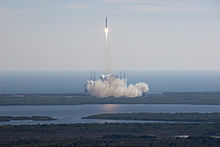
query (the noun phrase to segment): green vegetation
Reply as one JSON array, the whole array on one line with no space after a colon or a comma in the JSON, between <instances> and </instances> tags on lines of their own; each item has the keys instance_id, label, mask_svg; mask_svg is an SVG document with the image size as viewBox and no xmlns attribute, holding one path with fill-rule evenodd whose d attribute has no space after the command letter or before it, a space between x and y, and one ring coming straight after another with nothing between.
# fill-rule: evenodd
<instances>
[{"instance_id":1,"label":"green vegetation","mask_svg":"<svg viewBox=\"0 0 220 147\"><path fill-rule=\"evenodd\" d=\"M83 94L21 94L17 95L13 94L1 94L0 97L0 105L68 105L89 104L192 104L197 105L201 104L208 105L220 105L220 92L164 92L162 96L158 96L146 95L141 97L133 98L116 98L112 97L106 98L101 98L93 97Z\"/></svg>"},{"instance_id":2,"label":"green vegetation","mask_svg":"<svg viewBox=\"0 0 220 147\"><path fill-rule=\"evenodd\" d=\"M217 138L220 134L220 123L177 123L173 124L167 123L112 123L98 124L94 123L92 124L64 124L38 125L6 125L0 126L0 146L11 146L15 147L30 146L81 146L89 146L93 147L102 146L155 146L173 147L175 146L182 147L193 147L197 146L202 147L207 147L209 146L216 147L220 146L220 139ZM177 135L190 135L186 138L177 137Z\"/></svg>"},{"instance_id":3,"label":"green vegetation","mask_svg":"<svg viewBox=\"0 0 220 147\"><path fill-rule=\"evenodd\" d=\"M194 122L220 122L220 113L105 113L103 114L99 114L86 117L83 117L83 119L107 119L124 120L140 120L159 121L175 121Z\"/></svg>"},{"instance_id":4,"label":"green vegetation","mask_svg":"<svg viewBox=\"0 0 220 147\"><path fill-rule=\"evenodd\" d=\"M100 136L114 134L128 134L136 136L151 135L149 136L165 137L185 134L193 136L220 136L220 123L108 123L100 124L94 123L88 124L54 124L32 125L4 125L0 126L0 137L1 139L5 137L5 139L9 139L5 136L9 135L16 136L28 135L25 137L29 137L33 133L41 133L38 135L45 135L49 134L48 137L52 136L56 137L64 135L71 136L81 136L96 137L92 135Z\"/></svg>"},{"instance_id":5,"label":"green vegetation","mask_svg":"<svg viewBox=\"0 0 220 147\"><path fill-rule=\"evenodd\" d=\"M46 121L55 120L57 119L47 116L33 116L29 117L25 116L15 116L17 117L9 116L0 116L0 122L3 121L19 120L26 120L41 121Z\"/></svg>"},{"instance_id":6,"label":"green vegetation","mask_svg":"<svg viewBox=\"0 0 220 147\"><path fill-rule=\"evenodd\" d=\"M15 141L7 142L0 142L0 146L5 147L58 147L107 147L105 146L112 147L143 147L141 146L148 147L219 147L220 143L220 139L217 139L209 137L195 136L197 137L181 138L141 138L143 137L137 138L139 137L131 138L132 137L126 138L120 138L122 137L117 138L87 139L73 139L57 140L57 138L54 138L50 140L26 139L19 139Z\"/></svg>"}]
</instances>

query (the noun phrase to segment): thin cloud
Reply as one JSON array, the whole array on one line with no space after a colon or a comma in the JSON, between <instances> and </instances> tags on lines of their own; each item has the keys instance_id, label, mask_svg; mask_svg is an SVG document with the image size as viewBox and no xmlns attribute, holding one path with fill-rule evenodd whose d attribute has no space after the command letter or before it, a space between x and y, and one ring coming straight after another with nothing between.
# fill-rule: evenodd
<instances>
[{"instance_id":1,"label":"thin cloud","mask_svg":"<svg viewBox=\"0 0 220 147\"><path fill-rule=\"evenodd\" d=\"M145 2L149 0L147 0L99 0L103 2L116 3L132 3Z\"/></svg>"},{"instance_id":2,"label":"thin cloud","mask_svg":"<svg viewBox=\"0 0 220 147\"><path fill-rule=\"evenodd\" d=\"M11 23L18 21L25 20L32 18L31 15L24 10L8 9L0 8L0 24L4 24Z\"/></svg>"},{"instance_id":3,"label":"thin cloud","mask_svg":"<svg viewBox=\"0 0 220 147\"><path fill-rule=\"evenodd\" d=\"M93 4L79 3L71 3L73 4L69 4L64 6L56 6L52 8L59 9L84 9L93 8L97 6Z\"/></svg>"},{"instance_id":4,"label":"thin cloud","mask_svg":"<svg viewBox=\"0 0 220 147\"><path fill-rule=\"evenodd\" d=\"M151 13L156 12L209 12L220 11L220 8L214 7L216 8L206 8L200 7L184 6L180 6L180 5L176 7L176 5L161 6L153 5L123 5L125 6L121 6L124 8L132 11L141 12L153 12Z\"/></svg>"},{"instance_id":5,"label":"thin cloud","mask_svg":"<svg viewBox=\"0 0 220 147\"><path fill-rule=\"evenodd\" d=\"M78 3L80 4L71 4L67 6L68 8L79 9L92 8L96 6L92 4Z\"/></svg>"},{"instance_id":6,"label":"thin cloud","mask_svg":"<svg viewBox=\"0 0 220 147\"><path fill-rule=\"evenodd\" d=\"M213 12L220 11L220 7L210 2L208 6L207 3L200 2L195 0L187 1L169 0L163 1L165 0L100 0L100 1L108 3L117 3L119 4L121 8L126 9L131 11L140 12L149 12L153 13L160 12Z\"/></svg>"}]
</instances>

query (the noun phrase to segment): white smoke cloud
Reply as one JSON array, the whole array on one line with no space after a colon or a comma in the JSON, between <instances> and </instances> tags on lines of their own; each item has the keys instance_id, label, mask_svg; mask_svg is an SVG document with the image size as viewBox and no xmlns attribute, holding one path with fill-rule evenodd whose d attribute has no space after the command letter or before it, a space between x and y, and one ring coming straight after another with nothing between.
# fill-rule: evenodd
<instances>
[{"instance_id":1,"label":"white smoke cloud","mask_svg":"<svg viewBox=\"0 0 220 147\"><path fill-rule=\"evenodd\" d=\"M86 89L89 94L93 96L100 97L107 97L111 96L116 97L137 97L142 96L142 94L147 92L148 90L149 92L149 88L147 84L143 82L136 83L135 85L133 84L129 84L127 87L127 79L121 79L116 76L112 74L103 74L105 75L101 75L99 79L95 81L89 80L91 81L87 81L86 85Z\"/></svg>"}]
</instances>

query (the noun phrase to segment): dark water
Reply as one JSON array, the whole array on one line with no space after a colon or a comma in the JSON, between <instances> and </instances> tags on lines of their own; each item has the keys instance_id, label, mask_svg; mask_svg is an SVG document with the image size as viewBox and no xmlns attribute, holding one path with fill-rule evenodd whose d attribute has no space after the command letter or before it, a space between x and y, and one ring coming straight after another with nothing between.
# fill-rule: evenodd
<instances>
[{"instance_id":1,"label":"dark water","mask_svg":"<svg viewBox=\"0 0 220 147\"><path fill-rule=\"evenodd\" d=\"M49 123L57 124L80 123L90 123L97 122L95 123L114 122L147 122L145 121L141 121L133 120L135 121L121 120L109 120L87 119L80 119L83 117L100 113L117 113L122 112L120 113L139 112L168 112L172 113L177 112L198 112L203 113L220 112L220 105L191 105L169 104L91 104L89 105L54 105L32 106L31 105L25 106L0 106L0 116L31 116L35 115L42 116L50 116L55 118L58 120L50 121L18 121L4 122L0 122L0 125L7 124L51 124ZM146 121L149 122L156 122L154 121Z\"/></svg>"},{"instance_id":2,"label":"dark water","mask_svg":"<svg viewBox=\"0 0 220 147\"><path fill-rule=\"evenodd\" d=\"M90 77L90 71L0 71L0 94L3 93L79 93L84 92L84 84ZM151 91L213 91L220 91L220 71L126 71L126 77L128 78L128 82L131 83L140 82L140 81L148 83ZM98 76L104 72L98 71L96 73L97 77L96 78L97 80ZM119 75L119 71L115 71L114 74Z\"/></svg>"}]
</instances>

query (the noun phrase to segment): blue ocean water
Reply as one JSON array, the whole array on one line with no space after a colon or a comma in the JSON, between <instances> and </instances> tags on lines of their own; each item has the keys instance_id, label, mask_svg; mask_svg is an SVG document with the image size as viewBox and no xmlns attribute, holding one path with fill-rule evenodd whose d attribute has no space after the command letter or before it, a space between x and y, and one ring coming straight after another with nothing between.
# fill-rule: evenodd
<instances>
[{"instance_id":1,"label":"blue ocean water","mask_svg":"<svg viewBox=\"0 0 220 147\"><path fill-rule=\"evenodd\" d=\"M86 81L90 79L90 71L0 71L0 94L7 93L79 93L84 92L84 85ZM220 91L220 71L161 71L125 71L127 80L128 78L128 83L145 82L149 85L151 91L168 91L173 92L180 91L178 92L187 91ZM104 72L96 71L96 79ZM113 73L119 76L120 71L114 71Z\"/></svg>"}]
</instances>

